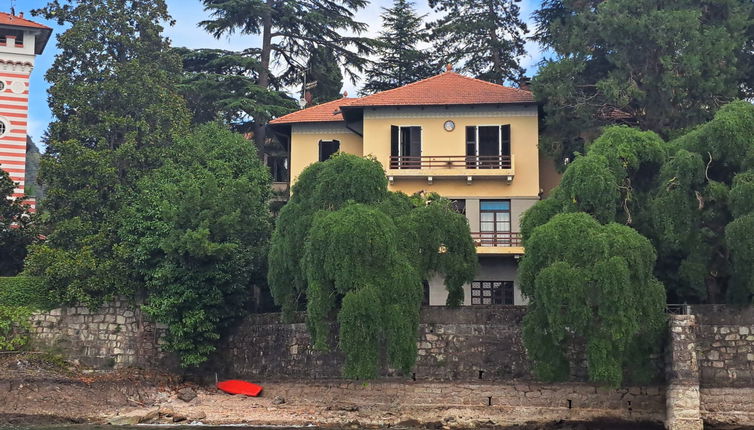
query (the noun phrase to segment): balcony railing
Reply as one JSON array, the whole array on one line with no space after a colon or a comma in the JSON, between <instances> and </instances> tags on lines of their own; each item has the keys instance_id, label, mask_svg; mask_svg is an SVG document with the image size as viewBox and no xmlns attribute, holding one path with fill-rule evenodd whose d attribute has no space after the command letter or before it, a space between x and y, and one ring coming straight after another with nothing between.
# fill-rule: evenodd
<instances>
[{"instance_id":1,"label":"balcony railing","mask_svg":"<svg viewBox=\"0 0 754 430\"><path fill-rule=\"evenodd\" d=\"M521 234L517 232L472 232L471 235L476 247L523 247Z\"/></svg>"},{"instance_id":2,"label":"balcony railing","mask_svg":"<svg viewBox=\"0 0 754 430\"><path fill-rule=\"evenodd\" d=\"M511 156L503 155L493 155L489 156L390 156L390 169L512 169L512 160Z\"/></svg>"}]
</instances>

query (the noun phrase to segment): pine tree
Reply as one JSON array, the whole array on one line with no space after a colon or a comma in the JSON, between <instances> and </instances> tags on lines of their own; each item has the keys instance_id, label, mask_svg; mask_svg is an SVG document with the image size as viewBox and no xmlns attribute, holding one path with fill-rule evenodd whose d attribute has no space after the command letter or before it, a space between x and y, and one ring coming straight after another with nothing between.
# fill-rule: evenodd
<instances>
[{"instance_id":1,"label":"pine tree","mask_svg":"<svg viewBox=\"0 0 754 430\"><path fill-rule=\"evenodd\" d=\"M316 82L317 84L313 89L309 90L312 95L311 105L320 104L340 98L343 85L343 76L336 58L331 49L324 47L319 47L312 52L307 63L306 82L311 83Z\"/></svg>"},{"instance_id":2,"label":"pine tree","mask_svg":"<svg viewBox=\"0 0 754 430\"><path fill-rule=\"evenodd\" d=\"M180 55L183 61L183 78L178 88L186 100L193 115L193 123L199 124L219 119L237 132L248 132L254 129L254 118L263 115L281 116L298 108L297 103L280 89L272 85L268 88L263 88L257 84L258 79L259 61L253 50L238 52L216 49L201 49L175 48L175 52Z\"/></svg>"},{"instance_id":3,"label":"pine tree","mask_svg":"<svg viewBox=\"0 0 754 430\"><path fill-rule=\"evenodd\" d=\"M458 65L460 69L470 73L480 79L500 84L508 80L518 82L524 73L518 61L525 53L525 37L527 26L520 16L519 0L430 0L429 4L436 12L445 14L431 25L435 50L444 63Z\"/></svg>"},{"instance_id":4,"label":"pine tree","mask_svg":"<svg viewBox=\"0 0 754 430\"><path fill-rule=\"evenodd\" d=\"M748 37L745 31L754 29L751 0L681 0L669 2L657 0L590 0L584 1L546 0L535 14L537 25L536 39L555 54L553 60L544 63L533 83L534 92L544 107L543 150L559 160L573 157L575 152L583 152L585 143L598 135L600 127L618 123L628 123L670 138L711 118L719 107L739 96L751 69L751 33Z\"/></svg>"},{"instance_id":5,"label":"pine tree","mask_svg":"<svg viewBox=\"0 0 754 430\"><path fill-rule=\"evenodd\" d=\"M418 16L413 7L413 2L406 0L395 0L392 8L384 8L381 16L384 30L380 33L376 51L379 59L370 65L366 72L366 82L361 91L364 94L370 94L402 86L412 82L432 76L434 72L430 54L418 48L419 43L429 41L429 32L422 27L425 16Z\"/></svg>"},{"instance_id":6,"label":"pine tree","mask_svg":"<svg viewBox=\"0 0 754 430\"><path fill-rule=\"evenodd\" d=\"M366 63L365 55L371 54L372 40L357 36L343 36L344 33L363 33L368 25L354 20L354 13L368 4L368 0L316 0L298 1L276 0L203 0L206 10L211 14L212 19L201 22L205 29L216 37L236 32L261 36L261 47L255 48L260 62L257 83L261 88L268 88L278 81L284 84L299 83L301 74L301 64L317 47L326 47L332 50L333 54L345 67L345 71L351 78L355 78L355 73L363 68ZM265 136L264 125L271 115L259 114L255 119L254 135L258 147L264 146ZM278 73L272 73L273 60L283 69Z\"/></svg>"}]
</instances>

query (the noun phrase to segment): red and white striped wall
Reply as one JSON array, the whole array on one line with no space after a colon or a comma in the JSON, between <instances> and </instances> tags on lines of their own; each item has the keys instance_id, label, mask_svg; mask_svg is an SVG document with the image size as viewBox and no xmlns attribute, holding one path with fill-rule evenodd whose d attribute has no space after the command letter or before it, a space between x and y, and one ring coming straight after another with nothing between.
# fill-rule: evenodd
<instances>
[{"instance_id":1,"label":"red and white striped wall","mask_svg":"<svg viewBox=\"0 0 754 430\"><path fill-rule=\"evenodd\" d=\"M29 73L13 73L6 70L0 70L0 87L4 87L0 92L0 120L5 126L5 132L0 135L0 168L8 172L12 180L18 184L14 192L13 197L20 197L24 195L25 185L26 142L28 117Z\"/></svg>"}]
</instances>

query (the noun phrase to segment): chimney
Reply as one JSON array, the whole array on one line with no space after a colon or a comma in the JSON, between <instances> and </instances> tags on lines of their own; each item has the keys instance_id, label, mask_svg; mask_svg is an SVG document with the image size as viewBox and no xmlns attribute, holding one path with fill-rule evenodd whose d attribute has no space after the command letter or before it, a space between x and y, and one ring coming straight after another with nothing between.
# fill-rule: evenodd
<instances>
[{"instance_id":1,"label":"chimney","mask_svg":"<svg viewBox=\"0 0 754 430\"><path fill-rule=\"evenodd\" d=\"M23 19L24 17L24 12L20 12L19 15L19 17Z\"/></svg>"},{"instance_id":2,"label":"chimney","mask_svg":"<svg viewBox=\"0 0 754 430\"><path fill-rule=\"evenodd\" d=\"M446 66L446 72L452 72L453 70L453 65L449 63Z\"/></svg>"},{"instance_id":3,"label":"chimney","mask_svg":"<svg viewBox=\"0 0 754 430\"><path fill-rule=\"evenodd\" d=\"M531 91L530 87L531 83L531 78L524 76L518 81L518 85L519 89L527 91Z\"/></svg>"}]
</instances>

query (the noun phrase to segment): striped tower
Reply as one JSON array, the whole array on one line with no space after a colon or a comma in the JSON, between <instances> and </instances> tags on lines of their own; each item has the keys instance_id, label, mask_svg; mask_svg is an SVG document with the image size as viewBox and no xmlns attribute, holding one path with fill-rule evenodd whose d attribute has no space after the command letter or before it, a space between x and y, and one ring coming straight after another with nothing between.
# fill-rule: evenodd
<instances>
[{"instance_id":1,"label":"striped tower","mask_svg":"<svg viewBox=\"0 0 754 430\"><path fill-rule=\"evenodd\" d=\"M52 28L24 19L22 12L19 16L0 12L0 168L8 172L12 180L17 183L13 198L24 196L25 186L25 175L27 128L28 122L29 78L34 66L36 56L42 53L50 37ZM28 203L33 211L36 208L34 199L29 199Z\"/></svg>"}]
</instances>

